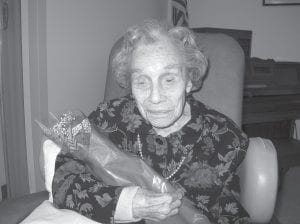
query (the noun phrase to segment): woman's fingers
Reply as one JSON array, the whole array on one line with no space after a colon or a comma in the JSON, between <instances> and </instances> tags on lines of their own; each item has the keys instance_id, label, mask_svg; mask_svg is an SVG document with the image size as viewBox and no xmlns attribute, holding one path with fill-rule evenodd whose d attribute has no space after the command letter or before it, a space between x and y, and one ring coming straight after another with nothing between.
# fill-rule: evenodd
<instances>
[{"instance_id":1,"label":"woman's fingers","mask_svg":"<svg viewBox=\"0 0 300 224\"><path fill-rule=\"evenodd\" d=\"M168 194L154 193L152 193L147 195L148 197L148 201L149 205L157 205L165 203L171 204L174 199L173 199L172 195Z\"/></svg>"},{"instance_id":2,"label":"woman's fingers","mask_svg":"<svg viewBox=\"0 0 300 224\"><path fill-rule=\"evenodd\" d=\"M137 192L133 200L133 213L134 217L138 218L147 219L155 221L160 221L172 215L177 214L180 206L181 202L182 195L177 193L171 193L173 194L165 193L157 193L140 188Z\"/></svg>"},{"instance_id":3,"label":"woman's fingers","mask_svg":"<svg viewBox=\"0 0 300 224\"><path fill-rule=\"evenodd\" d=\"M171 204L170 208L173 209L180 207L182 203L181 200L178 199L172 203Z\"/></svg>"},{"instance_id":4,"label":"woman's fingers","mask_svg":"<svg viewBox=\"0 0 300 224\"><path fill-rule=\"evenodd\" d=\"M168 216L172 216L178 214L179 210L179 208L176 208L174 209L170 212Z\"/></svg>"}]
</instances>

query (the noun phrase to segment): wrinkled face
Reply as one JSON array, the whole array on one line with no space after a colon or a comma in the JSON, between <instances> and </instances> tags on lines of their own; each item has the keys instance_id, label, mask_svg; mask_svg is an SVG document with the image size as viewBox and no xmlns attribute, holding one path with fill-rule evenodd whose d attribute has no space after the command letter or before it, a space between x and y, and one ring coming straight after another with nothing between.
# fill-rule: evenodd
<instances>
[{"instance_id":1,"label":"wrinkled face","mask_svg":"<svg viewBox=\"0 0 300 224\"><path fill-rule=\"evenodd\" d=\"M184 66L183 68L182 61L179 53L172 44L166 41L161 41L159 42L147 45L140 45L133 53L131 61L131 80L132 92L140 112L144 118L150 122L154 128L158 128L161 129L170 127L182 116L185 103L186 92L190 91L192 86L191 82L186 78Z\"/></svg>"}]
</instances>

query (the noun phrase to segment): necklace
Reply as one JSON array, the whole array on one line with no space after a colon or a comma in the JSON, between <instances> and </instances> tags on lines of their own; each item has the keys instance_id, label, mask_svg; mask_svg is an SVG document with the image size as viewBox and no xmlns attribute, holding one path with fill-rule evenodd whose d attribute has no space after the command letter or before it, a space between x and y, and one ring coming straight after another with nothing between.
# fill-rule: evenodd
<instances>
[{"instance_id":1,"label":"necklace","mask_svg":"<svg viewBox=\"0 0 300 224\"><path fill-rule=\"evenodd\" d=\"M187 157L188 156L183 156L179 164L176 168L170 175L165 178L165 179L169 180L170 179L179 171L182 166L184 162ZM137 137L137 141L139 154L141 159L144 160L144 157L142 151L142 146L140 138L140 136L138 133Z\"/></svg>"}]
</instances>

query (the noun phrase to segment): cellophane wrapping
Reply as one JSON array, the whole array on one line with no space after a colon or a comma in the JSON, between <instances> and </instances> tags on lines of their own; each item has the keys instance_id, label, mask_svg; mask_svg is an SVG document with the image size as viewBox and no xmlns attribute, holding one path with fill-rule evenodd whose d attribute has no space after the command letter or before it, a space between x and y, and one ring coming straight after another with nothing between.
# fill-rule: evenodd
<instances>
[{"instance_id":1,"label":"cellophane wrapping","mask_svg":"<svg viewBox=\"0 0 300 224\"><path fill-rule=\"evenodd\" d=\"M179 189L178 187L170 183L157 173L140 158L119 149L109 140L105 131L101 132L91 124L86 116L81 111L70 111L56 116L50 113L49 123L49 127L44 126L41 122L37 121L45 136L53 141L61 147L62 153L69 153L79 159L84 161L93 175L102 180L108 185L119 186L128 186L135 185L159 193L173 192ZM200 223L202 224L209 223L206 217L193 207L192 202L184 196L183 202L179 210L179 214L166 219L159 223L172 224L195 224ZM146 220L147 223L156 223L149 220Z\"/></svg>"}]
</instances>

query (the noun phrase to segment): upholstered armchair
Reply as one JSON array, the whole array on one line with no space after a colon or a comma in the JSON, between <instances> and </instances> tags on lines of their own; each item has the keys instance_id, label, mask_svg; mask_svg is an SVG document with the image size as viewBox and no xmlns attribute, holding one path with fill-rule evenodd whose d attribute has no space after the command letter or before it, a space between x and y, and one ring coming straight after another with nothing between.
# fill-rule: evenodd
<instances>
[{"instance_id":1,"label":"upholstered armchair","mask_svg":"<svg viewBox=\"0 0 300 224\"><path fill-rule=\"evenodd\" d=\"M240 126L242 121L243 84L244 78L245 57L242 49L236 40L224 34L202 33L197 33L197 43L200 48L209 61L209 69L206 78L200 91L194 93L195 97L207 105L223 113L228 116ZM275 206L277 191L278 174L277 153L271 141L263 138L250 138L250 143L246 157L238 172L240 177L241 191L240 201L251 217L252 222L257 223L267 223L271 220ZM114 80L109 66L106 86L105 99L111 99L127 94L126 90L119 87ZM110 59L114 53L120 46L121 38L112 49Z\"/></svg>"},{"instance_id":2,"label":"upholstered armchair","mask_svg":"<svg viewBox=\"0 0 300 224\"><path fill-rule=\"evenodd\" d=\"M200 91L194 93L195 97L210 106L225 114L241 126L242 116L243 85L244 63L244 55L242 49L235 40L230 37L223 34L212 34L202 33L197 35L197 41L204 54L209 58L209 70L203 85ZM266 139L258 138L251 138L249 148L245 159L238 172L239 172L241 187L241 195L240 200L242 204L251 216L251 220L255 223L268 223L272 217L276 200L278 176L277 167L277 154L272 142ZM26 197L22 199L8 201L0 203L0 223L17 223L29 215L32 210L39 205L42 201L47 200L48 194L45 192L40 192ZM106 100L121 96L127 94L126 90L119 87L113 79L110 68L109 67L107 77L105 97ZM120 44L120 39L114 46L111 52L111 56L117 50ZM50 146L44 145L44 150L51 150Z\"/></svg>"}]
</instances>

